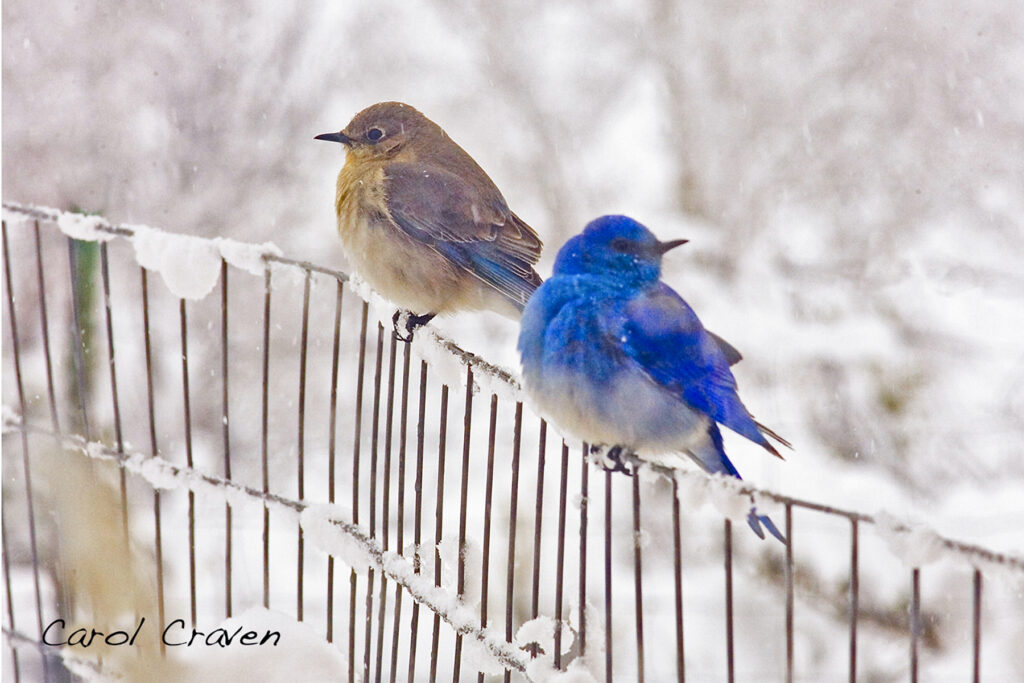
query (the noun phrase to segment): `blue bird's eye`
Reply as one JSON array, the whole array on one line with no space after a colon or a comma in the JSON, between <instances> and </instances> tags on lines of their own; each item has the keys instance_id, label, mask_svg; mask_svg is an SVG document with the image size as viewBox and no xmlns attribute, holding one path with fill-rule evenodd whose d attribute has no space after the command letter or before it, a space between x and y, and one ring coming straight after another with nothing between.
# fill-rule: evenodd
<instances>
[{"instance_id":1,"label":"blue bird's eye","mask_svg":"<svg viewBox=\"0 0 1024 683\"><path fill-rule=\"evenodd\" d=\"M609 242L609 246L613 251L624 253L629 251L630 244L628 240L624 238L620 237L614 239Z\"/></svg>"},{"instance_id":2,"label":"blue bird's eye","mask_svg":"<svg viewBox=\"0 0 1024 683\"><path fill-rule=\"evenodd\" d=\"M379 128L375 127L369 129L366 134L367 139L373 142L379 141L384 135L384 131Z\"/></svg>"}]
</instances>

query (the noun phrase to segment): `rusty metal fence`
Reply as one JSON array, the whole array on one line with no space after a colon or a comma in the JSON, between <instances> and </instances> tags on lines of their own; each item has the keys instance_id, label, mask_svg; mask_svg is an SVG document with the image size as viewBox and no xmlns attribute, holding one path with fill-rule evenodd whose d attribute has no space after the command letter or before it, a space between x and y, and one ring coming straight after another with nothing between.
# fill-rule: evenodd
<instances>
[{"instance_id":1,"label":"rusty metal fence","mask_svg":"<svg viewBox=\"0 0 1024 683\"><path fill-rule=\"evenodd\" d=\"M868 515L709 479L702 474L643 466L635 477L606 472L589 461L586 445L564 442L522 403L514 377L424 327L411 345L394 340L381 302L367 301L344 273L263 251L256 268L216 241L192 239L183 254L220 259L210 295L182 299L163 282L196 274L156 268L133 241L140 228L5 203L3 237L5 299L3 474L4 674L12 680L65 680L73 674L118 673L118 658L44 644L43 631L58 618L87 622L116 612L210 627L253 606L272 608L314 628L345 660L338 680L543 680L560 670L596 680L927 680L940 672L955 680L980 680L988 665L1000 676L1021 663L1008 644L1019 627L1024 561ZM741 519L750 497L784 524L787 545L757 539L728 518ZM739 517L701 508L701 498L741 500ZM120 590L105 589L102 578L114 574Z\"/></svg>"}]
</instances>

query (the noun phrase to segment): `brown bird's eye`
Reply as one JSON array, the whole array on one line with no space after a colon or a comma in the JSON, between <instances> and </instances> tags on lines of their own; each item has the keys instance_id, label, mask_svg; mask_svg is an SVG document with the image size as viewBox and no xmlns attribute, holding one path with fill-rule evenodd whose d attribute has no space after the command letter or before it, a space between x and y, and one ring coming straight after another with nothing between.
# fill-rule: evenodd
<instances>
[{"instance_id":1,"label":"brown bird's eye","mask_svg":"<svg viewBox=\"0 0 1024 683\"><path fill-rule=\"evenodd\" d=\"M367 139L372 142L379 141L384 135L384 131L379 128L375 127L369 129L366 134Z\"/></svg>"},{"instance_id":2,"label":"brown bird's eye","mask_svg":"<svg viewBox=\"0 0 1024 683\"><path fill-rule=\"evenodd\" d=\"M629 240L619 237L610 241L609 246L611 249L617 252L624 253L630 251L630 245Z\"/></svg>"}]
</instances>

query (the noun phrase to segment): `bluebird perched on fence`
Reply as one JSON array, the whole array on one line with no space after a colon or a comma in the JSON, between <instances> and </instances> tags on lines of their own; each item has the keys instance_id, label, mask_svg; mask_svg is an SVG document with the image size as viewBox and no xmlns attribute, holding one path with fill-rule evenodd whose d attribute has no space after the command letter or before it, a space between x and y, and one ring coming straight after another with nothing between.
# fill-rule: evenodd
<instances>
[{"instance_id":1,"label":"bluebird perched on fence","mask_svg":"<svg viewBox=\"0 0 1024 683\"><path fill-rule=\"evenodd\" d=\"M687 240L661 242L643 225L625 216L605 216L592 221L581 234L570 239L558 253L552 275L531 298L523 314L518 347L522 358L524 385L535 404L558 425L591 444L615 446L609 453L616 461L622 449L685 453L708 472L740 477L725 453L719 423L779 456L767 436L788 447L789 443L753 419L739 398L730 366L742 358L730 344L705 329L692 309L675 291L659 280L662 254ZM785 541L773 523L752 508L747 521L763 539L762 523L775 537Z\"/></svg>"},{"instance_id":2,"label":"bluebird perched on fence","mask_svg":"<svg viewBox=\"0 0 1024 683\"><path fill-rule=\"evenodd\" d=\"M536 232L509 209L502 194L476 162L437 125L410 105L386 101L363 109L342 131L315 136L347 146L347 159L337 178L336 207L339 234L351 265L374 289L411 313L406 325L410 338L413 329L439 314L462 310L489 309L518 319L527 300L542 280L532 267L540 257L542 243Z\"/></svg>"}]
</instances>

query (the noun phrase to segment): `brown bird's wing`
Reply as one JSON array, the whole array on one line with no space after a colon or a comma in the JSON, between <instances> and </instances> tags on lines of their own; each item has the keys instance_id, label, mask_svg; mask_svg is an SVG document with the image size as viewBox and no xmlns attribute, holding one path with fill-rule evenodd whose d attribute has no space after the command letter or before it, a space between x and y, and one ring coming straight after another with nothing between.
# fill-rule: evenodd
<instances>
[{"instance_id":1,"label":"brown bird's wing","mask_svg":"<svg viewBox=\"0 0 1024 683\"><path fill-rule=\"evenodd\" d=\"M385 187L387 207L395 224L412 238L425 244L490 285L521 307L542 281L532 267L540 257L542 244L536 232L509 209L497 188L486 178L465 180L444 169L411 163L391 163L385 167Z\"/></svg>"}]
</instances>

